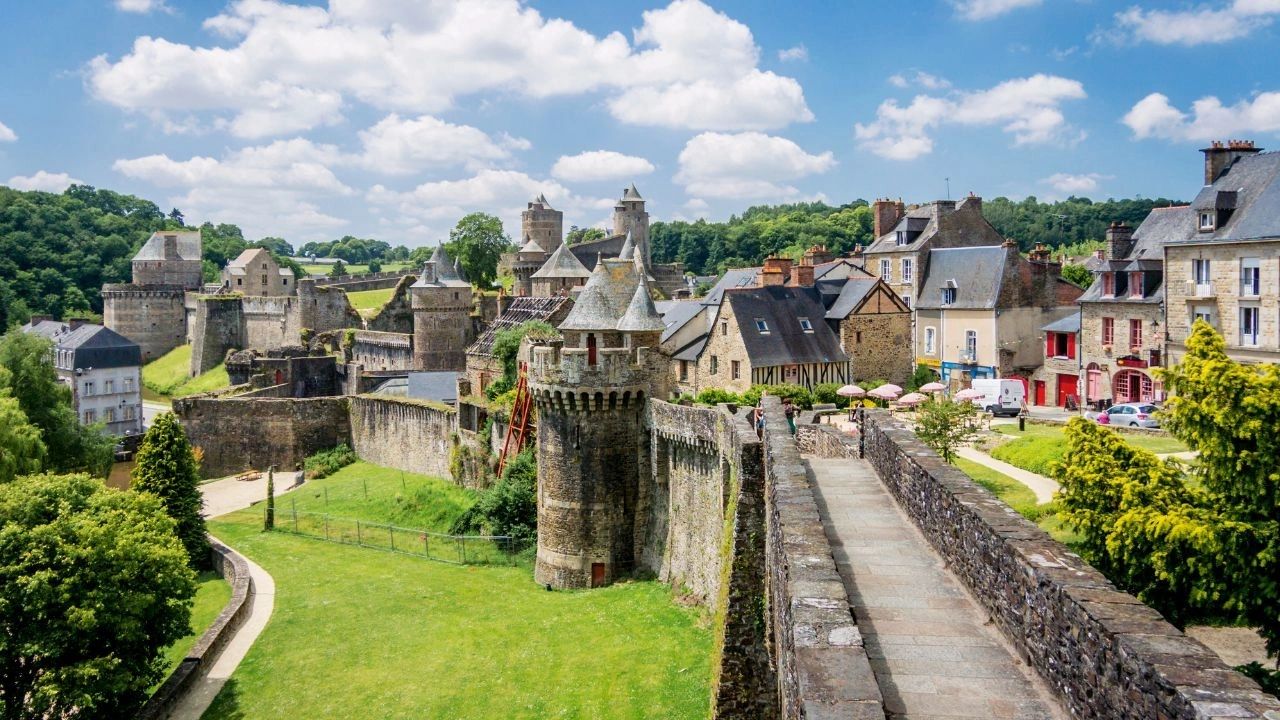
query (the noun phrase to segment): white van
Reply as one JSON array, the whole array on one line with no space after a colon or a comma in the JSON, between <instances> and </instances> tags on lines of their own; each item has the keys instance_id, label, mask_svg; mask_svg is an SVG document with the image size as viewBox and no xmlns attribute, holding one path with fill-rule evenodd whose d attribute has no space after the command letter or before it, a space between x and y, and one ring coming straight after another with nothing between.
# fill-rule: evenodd
<instances>
[{"instance_id":1,"label":"white van","mask_svg":"<svg viewBox=\"0 0 1280 720\"><path fill-rule=\"evenodd\" d=\"M971 401L992 415L1014 417L1020 413L1025 403L1025 387L1020 380L1012 379L974 379L971 384L973 390L983 394L976 398Z\"/></svg>"}]
</instances>

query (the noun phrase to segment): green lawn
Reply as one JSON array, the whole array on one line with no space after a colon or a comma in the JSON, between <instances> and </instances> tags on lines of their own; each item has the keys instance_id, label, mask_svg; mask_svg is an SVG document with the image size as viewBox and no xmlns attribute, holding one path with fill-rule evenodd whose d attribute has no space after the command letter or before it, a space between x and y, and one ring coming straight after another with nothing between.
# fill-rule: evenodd
<instances>
[{"instance_id":1,"label":"green lawn","mask_svg":"<svg viewBox=\"0 0 1280 720\"><path fill-rule=\"evenodd\" d=\"M204 717L212 720L269 717L324 718L701 718L708 713L712 640L704 612L675 604L670 589L654 581L623 583L599 590L548 592L533 582L528 567L460 566L291 535L262 532L259 506L209 522L213 533L264 567L275 578L276 594L272 621ZM473 500L469 492L435 479L400 472L358 463L276 500L278 522L285 522L291 507L323 512L327 492L330 513L420 527L443 528Z\"/></svg>"},{"instance_id":2,"label":"green lawn","mask_svg":"<svg viewBox=\"0 0 1280 720\"><path fill-rule=\"evenodd\" d=\"M1052 477L1051 469L1054 463L1061 461L1066 449L1066 442L1063 428L1059 426L1028 424L1025 431L1019 431L1016 425L995 425L992 429L1016 439L997 445L990 453L995 458L1031 472ZM1172 436L1120 433L1121 438L1132 445L1158 454L1184 452L1189 448Z\"/></svg>"},{"instance_id":3,"label":"green lawn","mask_svg":"<svg viewBox=\"0 0 1280 720\"><path fill-rule=\"evenodd\" d=\"M394 293L394 288L348 292L347 297L353 308L366 318L374 316L392 297Z\"/></svg>"},{"instance_id":4,"label":"green lawn","mask_svg":"<svg viewBox=\"0 0 1280 720\"><path fill-rule=\"evenodd\" d=\"M301 266L309 275L323 277L328 276L331 271L333 266L329 264L315 264L301 263ZM386 262L381 265L381 272L387 272L396 271L409 267L411 263L403 262ZM347 274L364 274L368 273L368 264L347 264Z\"/></svg>"},{"instance_id":5,"label":"green lawn","mask_svg":"<svg viewBox=\"0 0 1280 720\"><path fill-rule=\"evenodd\" d=\"M1080 537L1068 528L1063 527L1053 502L1038 505L1034 494L1029 488L1016 480L998 471L963 458L955 458L954 464L977 483L993 493L1020 514L1038 525L1055 539L1069 546L1078 541Z\"/></svg>"},{"instance_id":6,"label":"green lawn","mask_svg":"<svg viewBox=\"0 0 1280 720\"><path fill-rule=\"evenodd\" d=\"M192 349L190 345L182 345L144 366L142 372L143 383L144 387L159 396L178 397L221 389L230 386L230 380L222 364L194 378L188 378Z\"/></svg>"},{"instance_id":7,"label":"green lawn","mask_svg":"<svg viewBox=\"0 0 1280 720\"><path fill-rule=\"evenodd\" d=\"M178 665L198 639L219 615L231 597L231 587L222 577L211 571L205 571L197 577L198 585L191 616L191 634L179 640L165 650L166 678Z\"/></svg>"}]
</instances>

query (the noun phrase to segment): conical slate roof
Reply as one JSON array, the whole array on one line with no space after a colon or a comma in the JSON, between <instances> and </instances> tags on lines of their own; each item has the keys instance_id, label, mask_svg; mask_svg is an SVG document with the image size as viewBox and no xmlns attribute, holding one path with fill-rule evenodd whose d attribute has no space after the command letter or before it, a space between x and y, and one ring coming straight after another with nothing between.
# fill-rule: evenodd
<instances>
[{"instance_id":1,"label":"conical slate roof","mask_svg":"<svg viewBox=\"0 0 1280 720\"><path fill-rule=\"evenodd\" d=\"M622 200L629 201L642 201L643 199L640 195L633 182L624 192Z\"/></svg>"},{"instance_id":2,"label":"conical slate roof","mask_svg":"<svg viewBox=\"0 0 1280 720\"><path fill-rule=\"evenodd\" d=\"M612 306L606 285L609 281L610 274L602 259L598 259L595 269L581 291L573 307L559 327L562 330L615 330L618 315Z\"/></svg>"},{"instance_id":3,"label":"conical slate roof","mask_svg":"<svg viewBox=\"0 0 1280 720\"><path fill-rule=\"evenodd\" d=\"M635 250L632 238L632 234L630 230L628 230L625 241L619 253L618 258L621 259L633 259Z\"/></svg>"},{"instance_id":4,"label":"conical slate roof","mask_svg":"<svg viewBox=\"0 0 1280 720\"><path fill-rule=\"evenodd\" d=\"M529 236L526 236L526 243L520 248L519 253L541 253L545 254L547 251Z\"/></svg>"},{"instance_id":5,"label":"conical slate roof","mask_svg":"<svg viewBox=\"0 0 1280 720\"><path fill-rule=\"evenodd\" d=\"M569 249L567 245L561 244L539 269L532 274L531 278L589 278L592 274L577 258Z\"/></svg>"},{"instance_id":6,"label":"conical slate roof","mask_svg":"<svg viewBox=\"0 0 1280 720\"><path fill-rule=\"evenodd\" d=\"M457 277L461 280L465 282L469 282L469 281L463 268L460 263L460 260L455 260L454 265L454 271Z\"/></svg>"},{"instance_id":7,"label":"conical slate roof","mask_svg":"<svg viewBox=\"0 0 1280 720\"><path fill-rule=\"evenodd\" d=\"M541 193L537 196L536 202L544 206L544 208L549 210L553 209L550 205L545 196L545 194Z\"/></svg>"},{"instance_id":8,"label":"conical slate roof","mask_svg":"<svg viewBox=\"0 0 1280 720\"><path fill-rule=\"evenodd\" d=\"M642 275L626 312L618 323L617 330L625 332L660 332L665 330L665 325L652 300L649 290L647 279Z\"/></svg>"},{"instance_id":9,"label":"conical slate roof","mask_svg":"<svg viewBox=\"0 0 1280 720\"><path fill-rule=\"evenodd\" d=\"M423 272L412 287L469 287L469 283L462 278L456 268L455 262L444 249L442 245L438 245L424 266ZM434 281L427 281L434 275Z\"/></svg>"}]
</instances>

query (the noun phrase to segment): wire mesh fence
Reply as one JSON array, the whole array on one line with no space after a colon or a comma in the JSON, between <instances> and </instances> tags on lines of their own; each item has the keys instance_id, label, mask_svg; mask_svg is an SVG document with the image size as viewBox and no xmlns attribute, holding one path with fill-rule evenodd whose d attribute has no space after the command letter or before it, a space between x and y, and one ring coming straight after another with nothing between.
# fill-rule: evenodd
<instances>
[{"instance_id":1,"label":"wire mesh fence","mask_svg":"<svg viewBox=\"0 0 1280 720\"><path fill-rule=\"evenodd\" d=\"M274 525L275 530L329 541L409 555L455 564L516 565L520 563L520 555L531 543L507 536L473 536L453 535L335 516L329 514L285 509L277 512Z\"/></svg>"}]
</instances>

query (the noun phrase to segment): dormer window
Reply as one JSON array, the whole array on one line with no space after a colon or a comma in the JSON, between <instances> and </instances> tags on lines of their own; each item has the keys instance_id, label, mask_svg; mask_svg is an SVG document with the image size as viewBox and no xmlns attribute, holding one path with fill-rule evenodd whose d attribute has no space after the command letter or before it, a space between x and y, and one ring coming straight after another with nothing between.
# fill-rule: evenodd
<instances>
[{"instance_id":1,"label":"dormer window","mask_svg":"<svg viewBox=\"0 0 1280 720\"><path fill-rule=\"evenodd\" d=\"M901 246L908 244L907 237L907 233L904 231L896 231L895 235L896 245Z\"/></svg>"},{"instance_id":2,"label":"dormer window","mask_svg":"<svg viewBox=\"0 0 1280 720\"><path fill-rule=\"evenodd\" d=\"M808 333L812 333L814 330L809 318L805 317L799 317L798 319L801 327L804 332Z\"/></svg>"},{"instance_id":3,"label":"dormer window","mask_svg":"<svg viewBox=\"0 0 1280 720\"><path fill-rule=\"evenodd\" d=\"M1115 293L1115 278L1113 273L1109 272L1102 273L1102 295L1105 297L1113 297Z\"/></svg>"},{"instance_id":4,"label":"dormer window","mask_svg":"<svg viewBox=\"0 0 1280 720\"><path fill-rule=\"evenodd\" d=\"M957 297L957 288L953 287L944 287L941 291L941 301L943 305L955 304Z\"/></svg>"},{"instance_id":5,"label":"dormer window","mask_svg":"<svg viewBox=\"0 0 1280 720\"><path fill-rule=\"evenodd\" d=\"M1143 274L1140 272L1131 272L1128 277L1129 283L1129 298L1139 298L1143 297Z\"/></svg>"},{"instance_id":6,"label":"dormer window","mask_svg":"<svg viewBox=\"0 0 1280 720\"><path fill-rule=\"evenodd\" d=\"M762 318L755 318L754 321L757 329L761 334L765 334L769 333L769 329L766 321Z\"/></svg>"},{"instance_id":7,"label":"dormer window","mask_svg":"<svg viewBox=\"0 0 1280 720\"><path fill-rule=\"evenodd\" d=\"M1216 228L1216 218L1214 212L1201 212L1199 215L1199 228L1201 232L1212 231Z\"/></svg>"}]
</instances>

